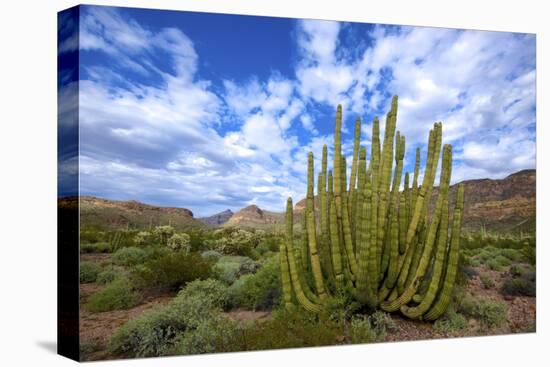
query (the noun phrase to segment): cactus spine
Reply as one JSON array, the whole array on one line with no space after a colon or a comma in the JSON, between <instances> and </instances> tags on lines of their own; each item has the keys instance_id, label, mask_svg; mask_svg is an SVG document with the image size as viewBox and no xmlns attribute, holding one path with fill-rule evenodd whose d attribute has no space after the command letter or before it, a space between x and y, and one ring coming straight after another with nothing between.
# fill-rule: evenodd
<instances>
[{"instance_id":1,"label":"cactus spine","mask_svg":"<svg viewBox=\"0 0 550 367\"><path fill-rule=\"evenodd\" d=\"M322 310L327 299L335 293L348 289L359 302L372 308L378 307L389 312L399 311L409 318L434 320L441 316L448 305L455 280L464 197L463 185L459 185L453 216L452 233L449 240L449 189L452 167L452 146L446 145L442 148L442 123L435 123L429 134L427 154L422 184L419 185L420 163L420 148L416 149L412 186L408 172L404 174L404 190L400 191L405 153L405 137L396 129L398 100L395 95L387 115L384 136L382 142L380 136L380 122L378 118L373 119L370 158L367 163L367 150L360 146L361 120L356 119L351 172L348 183L345 159L342 153L341 129L342 125L342 107L337 106L334 139L333 170L327 170L327 147L323 146L321 167L317 183L319 214L317 220L314 204L314 179L313 154L309 152L306 208L302 215L303 230L301 247L293 247L293 220L292 199L287 200L287 227L285 244L281 246L281 265L284 307L291 308L293 296L305 310L317 313ZM430 203L440 156L442 161L438 194L433 211L429 213ZM310 288L305 279L313 279L314 288Z\"/></svg>"}]
</instances>

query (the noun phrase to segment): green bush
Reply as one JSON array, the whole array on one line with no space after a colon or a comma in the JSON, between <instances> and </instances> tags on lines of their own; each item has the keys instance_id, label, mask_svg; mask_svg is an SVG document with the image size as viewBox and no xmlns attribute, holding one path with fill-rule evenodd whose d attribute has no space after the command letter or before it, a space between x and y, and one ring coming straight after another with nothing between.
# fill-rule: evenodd
<instances>
[{"instance_id":1,"label":"green bush","mask_svg":"<svg viewBox=\"0 0 550 367\"><path fill-rule=\"evenodd\" d=\"M352 343L363 343L382 342L386 340L388 331L395 329L395 323L389 314L381 311L377 311L369 316L354 316L351 320L350 327L351 325L350 333Z\"/></svg>"},{"instance_id":2,"label":"green bush","mask_svg":"<svg viewBox=\"0 0 550 367\"><path fill-rule=\"evenodd\" d=\"M80 253L108 253L113 252L109 243L100 242L98 243L81 243L80 246Z\"/></svg>"},{"instance_id":3,"label":"green bush","mask_svg":"<svg viewBox=\"0 0 550 367\"><path fill-rule=\"evenodd\" d=\"M147 257L146 253L143 249L135 247L125 247L118 250L113 254L112 258L112 262L117 265L124 266L134 266L142 263L146 261Z\"/></svg>"},{"instance_id":4,"label":"green bush","mask_svg":"<svg viewBox=\"0 0 550 367\"><path fill-rule=\"evenodd\" d=\"M524 273L521 277L511 278L506 279L500 291L503 295L519 296L523 296L536 297L536 278L534 273Z\"/></svg>"},{"instance_id":5,"label":"green bush","mask_svg":"<svg viewBox=\"0 0 550 367\"><path fill-rule=\"evenodd\" d=\"M518 264L514 264L509 268L509 272L512 277L517 277L522 276L525 272L525 268Z\"/></svg>"},{"instance_id":6,"label":"green bush","mask_svg":"<svg viewBox=\"0 0 550 367\"><path fill-rule=\"evenodd\" d=\"M158 245L154 245L152 246L147 246L143 247L144 253L145 251L146 261L154 260L173 253L172 252L168 247Z\"/></svg>"},{"instance_id":7,"label":"green bush","mask_svg":"<svg viewBox=\"0 0 550 367\"><path fill-rule=\"evenodd\" d=\"M522 244L522 253L524 257L529 264L535 265L536 263L536 243L534 239L530 241L525 240Z\"/></svg>"},{"instance_id":8,"label":"green bush","mask_svg":"<svg viewBox=\"0 0 550 367\"><path fill-rule=\"evenodd\" d=\"M120 272L116 270L112 269L101 271L97 276L96 282L104 285L110 283L120 276Z\"/></svg>"},{"instance_id":9,"label":"green bush","mask_svg":"<svg viewBox=\"0 0 550 367\"><path fill-rule=\"evenodd\" d=\"M196 340L206 332L204 328L213 327L212 320L221 323L219 310L223 307L226 302L225 286L220 282L210 279L203 281L195 281L189 284L166 306L147 311L140 316L129 321L116 330L109 342L109 349L113 354L134 357L144 357L170 355L181 351L185 348L191 349L201 342ZM194 335L185 339L185 335L190 333ZM204 338L212 337L211 333Z\"/></svg>"},{"instance_id":10,"label":"green bush","mask_svg":"<svg viewBox=\"0 0 550 367\"><path fill-rule=\"evenodd\" d=\"M248 257L240 256L222 256L212 268L212 272L215 278L220 280L229 285L233 284L241 275L253 273L259 269L261 265Z\"/></svg>"},{"instance_id":11,"label":"green bush","mask_svg":"<svg viewBox=\"0 0 550 367\"><path fill-rule=\"evenodd\" d=\"M502 271L504 268L511 265L511 260L506 257L501 255L497 255L497 256L492 258L486 262L487 266L492 270L498 271Z\"/></svg>"},{"instance_id":12,"label":"green bush","mask_svg":"<svg viewBox=\"0 0 550 367\"><path fill-rule=\"evenodd\" d=\"M507 321L507 304L503 301L496 301L485 298L476 299L469 294L464 294L461 298L456 300L457 311L465 315L478 319L484 328L493 328L502 326Z\"/></svg>"},{"instance_id":13,"label":"green bush","mask_svg":"<svg viewBox=\"0 0 550 367\"><path fill-rule=\"evenodd\" d=\"M153 240L153 234L147 231L139 231L135 236L133 240L136 245L141 247L142 246L148 245L152 244Z\"/></svg>"},{"instance_id":14,"label":"green bush","mask_svg":"<svg viewBox=\"0 0 550 367\"><path fill-rule=\"evenodd\" d=\"M338 337L344 333L342 324L327 320L321 321L316 317L298 308L292 311L281 309L274 311L272 319L260 322L255 322L242 330L243 350L259 350L318 346L335 345Z\"/></svg>"},{"instance_id":15,"label":"green bush","mask_svg":"<svg viewBox=\"0 0 550 367\"><path fill-rule=\"evenodd\" d=\"M357 316L352 319L350 325L351 343L356 344L369 343L376 342L377 336L373 329L370 321L368 317L363 317Z\"/></svg>"},{"instance_id":16,"label":"green bush","mask_svg":"<svg viewBox=\"0 0 550 367\"><path fill-rule=\"evenodd\" d=\"M506 322L507 318L507 306L505 302L501 301L493 301L485 299L481 299L478 303L476 309L476 315L483 325L489 328L493 328L502 326Z\"/></svg>"},{"instance_id":17,"label":"green bush","mask_svg":"<svg viewBox=\"0 0 550 367\"><path fill-rule=\"evenodd\" d=\"M495 287L495 283L492 277L489 275L485 273L481 273L479 277L482 284L485 289L491 289Z\"/></svg>"},{"instance_id":18,"label":"green bush","mask_svg":"<svg viewBox=\"0 0 550 367\"><path fill-rule=\"evenodd\" d=\"M523 260L523 255L520 250L516 249L502 249L500 253L502 253L500 254L513 262L518 262Z\"/></svg>"},{"instance_id":19,"label":"green bush","mask_svg":"<svg viewBox=\"0 0 550 367\"><path fill-rule=\"evenodd\" d=\"M191 250L190 237L188 234L184 233L175 233L168 239L167 243L168 247L175 251L182 251L186 253L187 253Z\"/></svg>"},{"instance_id":20,"label":"green bush","mask_svg":"<svg viewBox=\"0 0 550 367\"><path fill-rule=\"evenodd\" d=\"M243 275L236 281L232 284L229 290L230 303L232 307L241 307L254 310L259 309L270 309L279 304L280 300L281 285L279 264L278 260L278 256L273 256L267 260L262 268L254 274Z\"/></svg>"},{"instance_id":21,"label":"green bush","mask_svg":"<svg viewBox=\"0 0 550 367\"><path fill-rule=\"evenodd\" d=\"M189 253L178 252L168 254L159 258L147 262L134 268L131 273L132 279L139 288L153 288L161 291L176 290L188 282L198 279L206 279L210 274L211 262L202 258L199 253Z\"/></svg>"},{"instance_id":22,"label":"green bush","mask_svg":"<svg viewBox=\"0 0 550 367\"><path fill-rule=\"evenodd\" d=\"M208 250L203 252L202 251L201 255L204 259L209 260L213 262L217 262L222 256L222 254L217 251L213 250Z\"/></svg>"},{"instance_id":23,"label":"green bush","mask_svg":"<svg viewBox=\"0 0 550 367\"><path fill-rule=\"evenodd\" d=\"M181 355L197 354L230 352L242 350L242 342L239 341L242 337L242 332L239 326L238 322L234 321L222 316L218 315L210 320L206 320L198 325L197 327L180 334L175 343L174 349L176 354Z\"/></svg>"},{"instance_id":24,"label":"green bush","mask_svg":"<svg viewBox=\"0 0 550 367\"><path fill-rule=\"evenodd\" d=\"M95 282L98 275L101 271L101 267L97 264L92 262L84 261L80 263L80 283L88 283Z\"/></svg>"},{"instance_id":25,"label":"green bush","mask_svg":"<svg viewBox=\"0 0 550 367\"><path fill-rule=\"evenodd\" d=\"M434 329L440 333L449 334L453 334L467 327L467 321L464 316L456 312L455 308L451 304L447 309L443 317L438 319L434 324Z\"/></svg>"},{"instance_id":26,"label":"green bush","mask_svg":"<svg viewBox=\"0 0 550 367\"><path fill-rule=\"evenodd\" d=\"M117 278L100 290L91 295L89 301L86 305L87 309L93 312L101 312L122 309L127 309L135 306L141 302L142 298L140 294L136 292L127 278Z\"/></svg>"}]
</instances>

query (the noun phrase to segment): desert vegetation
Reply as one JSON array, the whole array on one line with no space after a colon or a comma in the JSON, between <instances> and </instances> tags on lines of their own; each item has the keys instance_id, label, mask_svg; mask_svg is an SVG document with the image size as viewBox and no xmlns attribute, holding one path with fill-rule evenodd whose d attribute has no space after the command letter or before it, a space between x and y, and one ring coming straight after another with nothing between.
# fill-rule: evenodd
<instances>
[{"instance_id":1,"label":"desert vegetation","mask_svg":"<svg viewBox=\"0 0 550 367\"><path fill-rule=\"evenodd\" d=\"M144 357L362 343L535 331L536 258L534 233L488 232L484 225L474 231L461 231L461 220L464 213L464 185L449 191L452 167L452 146L442 146L441 124L437 123L429 135L428 153L424 162L417 151L414 173L402 173L406 139L396 130L397 102L395 98L386 119L384 138L379 141L379 120L373 122L373 143L368 162L366 149L359 145L361 127L357 121L351 175L347 177L340 143L341 111L337 111L333 169L328 169L327 150L324 146L315 198L313 156L309 156L306 208L298 211L288 199L284 228L270 225L265 227L223 226L177 227L164 223L113 227L84 222L80 232L81 334L81 357L85 360L127 357ZM440 166L439 185L435 187L436 169ZM432 191L438 191L432 201ZM421 165L424 171L420 182Z\"/></svg>"}]
</instances>

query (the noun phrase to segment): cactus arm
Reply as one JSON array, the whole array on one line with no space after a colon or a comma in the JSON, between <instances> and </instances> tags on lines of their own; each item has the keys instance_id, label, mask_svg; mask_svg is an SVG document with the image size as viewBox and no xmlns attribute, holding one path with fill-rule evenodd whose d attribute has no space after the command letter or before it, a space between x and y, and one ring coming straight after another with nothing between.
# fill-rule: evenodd
<instances>
[{"instance_id":1,"label":"cactus arm","mask_svg":"<svg viewBox=\"0 0 550 367\"><path fill-rule=\"evenodd\" d=\"M319 255L317 247L315 225L314 202L313 190L314 180L313 153L310 151L308 158L308 186L306 208L307 231L308 235L308 241L310 260L311 267L315 283L315 287L319 298L323 301L327 296L325 290Z\"/></svg>"},{"instance_id":2,"label":"cactus arm","mask_svg":"<svg viewBox=\"0 0 550 367\"><path fill-rule=\"evenodd\" d=\"M448 201L445 196L443 204L438 234L437 248L433 267L432 276L430 280L429 286L423 298L414 300L420 303L414 307L408 307L405 305L401 307L401 312L406 316L412 319L420 318L425 313L426 313L436 298L437 292L439 288L441 276L443 269L445 254L447 247L448 218L449 216Z\"/></svg>"},{"instance_id":3,"label":"cactus arm","mask_svg":"<svg viewBox=\"0 0 550 367\"><path fill-rule=\"evenodd\" d=\"M345 261L348 265L352 281L353 280L357 271L357 262L355 256L355 252L352 239L351 232L351 228L349 214L347 210L347 206L348 196L344 189L342 195L342 222L344 241L344 249L346 257ZM346 177L345 174L345 158L343 158L342 168L343 167L342 177ZM345 188L345 178L343 181L343 188Z\"/></svg>"},{"instance_id":4,"label":"cactus arm","mask_svg":"<svg viewBox=\"0 0 550 367\"><path fill-rule=\"evenodd\" d=\"M442 169L440 179L440 190L434 214L430 223L426 240L418 266L415 270L412 281L405 290L402 295L390 304L383 304L383 306L395 311L410 301L416 292L426 272L428 266L430 262L437 229L441 215L443 201L447 194L450 180L452 156L452 149L450 145L446 145L444 149ZM438 132L435 129L437 137ZM417 208L419 203L417 201Z\"/></svg>"},{"instance_id":5,"label":"cactus arm","mask_svg":"<svg viewBox=\"0 0 550 367\"><path fill-rule=\"evenodd\" d=\"M286 251L286 247L284 243L281 243L279 256L280 260L281 278L283 293L283 301L286 309L290 311L293 307L292 300L292 287L291 283L290 272L288 264L288 259Z\"/></svg>"},{"instance_id":6,"label":"cactus arm","mask_svg":"<svg viewBox=\"0 0 550 367\"><path fill-rule=\"evenodd\" d=\"M361 122L360 118L357 118L355 123L353 152L352 163L349 185L348 196L348 210L350 214L350 221L352 236L353 240L355 237L355 217L350 213L354 213L353 203L354 203L356 199L356 194L355 196L356 189L358 170L359 149L361 130Z\"/></svg>"},{"instance_id":7,"label":"cactus arm","mask_svg":"<svg viewBox=\"0 0 550 367\"><path fill-rule=\"evenodd\" d=\"M371 173L372 177L370 191L370 197L371 201L369 226L370 238L368 242L368 271L367 280L370 294L376 294L378 289L378 281L380 265L379 261L381 249L378 248L377 235L378 223L378 204L379 196L378 192L379 174L379 161L380 157L379 140L379 121L376 117L373 122L372 139ZM374 298L370 300L370 306L374 307L378 304L378 300Z\"/></svg>"},{"instance_id":8,"label":"cactus arm","mask_svg":"<svg viewBox=\"0 0 550 367\"><path fill-rule=\"evenodd\" d=\"M453 218L453 224L451 238L448 253L448 258L446 272L444 282L438 298L429 311L425 314L424 319L427 320L435 320L441 316L445 311L451 299L451 295L454 284L458 265L460 240L461 225L464 207L464 185L460 183L457 190L457 194Z\"/></svg>"},{"instance_id":9,"label":"cactus arm","mask_svg":"<svg viewBox=\"0 0 550 367\"><path fill-rule=\"evenodd\" d=\"M287 201L286 214L286 258L288 262L290 273L291 282L295 292L296 298L302 307L308 311L314 313L318 313L321 311L321 307L307 298L303 291L299 278L292 244L293 240L293 219L292 200L290 197Z\"/></svg>"}]
</instances>

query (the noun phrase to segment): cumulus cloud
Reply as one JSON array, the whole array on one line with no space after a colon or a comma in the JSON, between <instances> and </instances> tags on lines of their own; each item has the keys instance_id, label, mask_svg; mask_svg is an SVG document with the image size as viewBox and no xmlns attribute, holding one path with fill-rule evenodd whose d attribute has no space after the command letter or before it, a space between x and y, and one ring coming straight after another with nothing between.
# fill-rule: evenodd
<instances>
[{"instance_id":1,"label":"cumulus cloud","mask_svg":"<svg viewBox=\"0 0 550 367\"><path fill-rule=\"evenodd\" d=\"M135 199L155 204L189 207L197 215L208 215L227 208L236 209L254 203L265 209L281 211L288 196L298 200L305 195L307 153L312 150L318 170L323 144L329 146L329 162L332 162L333 128L327 129L328 111L332 125L334 107L339 102L344 108L343 152L351 166L353 122L358 115L363 121L361 142L370 154L371 121L377 114L383 121L393 93L399 95L398 129L407 136L406 169L412 170L415 147L420 147L425 160L427 133L435 121L444 121L444 142L453 144L455 164L452 181L484 177L500 178L518 170L535 167L535 51L533 35L414 27L378 26L322 21L297 21L294 43L280 47L295 47L297 56L293 75L282 75L274 65L269 76L250 75L244 80L227 76L217 79L200 72L202 59L192 39L177 27L151 28L113 9L87 6L81 21L80 47L82 52L83 72L80 83L81 187L83 193L118 199ZM100 54L103 62L88 56ZM71 51L71 42L62 47Z\"/></svg>"}]
</instances>

